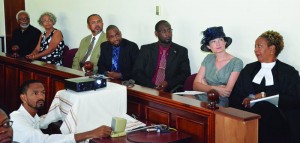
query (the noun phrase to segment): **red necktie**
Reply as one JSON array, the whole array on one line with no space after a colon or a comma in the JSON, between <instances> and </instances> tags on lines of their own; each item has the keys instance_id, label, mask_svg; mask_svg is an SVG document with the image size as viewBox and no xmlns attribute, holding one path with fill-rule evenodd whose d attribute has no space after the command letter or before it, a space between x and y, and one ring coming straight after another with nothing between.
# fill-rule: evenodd
<instances>
[{"instance_id":1,"label":"red necktie","mask_svg":"<svg viewBox=\"0 0 300 143\"><path fill-rule=\"evenodd\" d=\"M155 85L158 85L165 80L165 76L166 60L166 50L163 50L163 52L162 56L160 60L159 68L157 74L155 82Z\"/></svg>"}]
</instances>

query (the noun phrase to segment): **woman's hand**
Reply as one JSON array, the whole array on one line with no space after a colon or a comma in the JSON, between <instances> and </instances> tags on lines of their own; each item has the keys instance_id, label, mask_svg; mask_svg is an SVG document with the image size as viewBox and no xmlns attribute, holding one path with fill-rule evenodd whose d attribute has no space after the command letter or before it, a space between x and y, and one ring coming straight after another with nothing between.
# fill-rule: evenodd
<instances>
[{"instance_id":1,"label":"woman's hand","mask_svg":"<svg viewBox=\"0 0 300 143\"><path fill-rule=\"evenodd\" d=\"M242 103L243 104L245 108L250 108L250 102L252 99L247 97L247 98L244 99Z\"/></svg>"},{"instance_id":2,"label":"woman's hand","mask_svg":"<svg viewBox=\"0 0 300 143\"><path fill-rule=\"evenodd\" d=\"M32 53L27 55L24 57L31 60L33 60L35 59L35 54Z\"/></svg>"},{"instance_id":3,"label":"woman's hand","mask_svg":"<svg viewBox=\"0 0 300 143\"><path fill-rule=\"evenodd\" d=\"M214 89L218 92L221 97L229 97L231 93L231 90L229 90L225 87L227 86L221 85L219 86L213 86L212 88Z\"/></svg>"}]
</instances>

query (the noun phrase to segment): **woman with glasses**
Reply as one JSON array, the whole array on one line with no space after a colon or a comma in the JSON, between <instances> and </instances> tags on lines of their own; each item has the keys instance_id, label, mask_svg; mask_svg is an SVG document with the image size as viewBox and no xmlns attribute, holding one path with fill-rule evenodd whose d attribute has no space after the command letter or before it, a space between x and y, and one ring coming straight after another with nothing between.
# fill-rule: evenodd
<instances>
[{"instance_id":1,"label":"woman with glasses","mask_svg":"<svg viewBox=\"0 0 300 143\"><path fill-rule=\"evenodd\" d=\"M10 143L12 142L13 134L12 127L11 127L13 123L14 122L10 121L8 117L4 111L0 108L0 143Z\"/></svg>"},{"instance_id":2,"label":"woman with glasses","mask_svg":"<svg viewBox=\"0 0 300 143\"><path fill-rule=\"evenodd\" d=\"M56 23L56 19L55 15L49 12L44 12L40 17L38 21L40 25L44 27L45 28L45 32L41 35L38 43L34 51L26 56L27 59L33 60L38 59L45 62L50 64L54 64L60 66L62 66L62 57L64 46L63 36L61 31L53 27Z\"/></svg>"}]
</instances>

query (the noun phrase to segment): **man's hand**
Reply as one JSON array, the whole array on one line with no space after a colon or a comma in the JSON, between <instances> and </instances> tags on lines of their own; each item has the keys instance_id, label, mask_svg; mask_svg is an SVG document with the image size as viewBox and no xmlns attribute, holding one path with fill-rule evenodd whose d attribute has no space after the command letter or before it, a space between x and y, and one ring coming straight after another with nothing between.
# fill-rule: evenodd
<instances>
[{"instance_id":1,"label":"man's hand","mask_svg":"<svg viewBox=\"0 0 300 143\"><path fill-rule=\"evenodd\" d=\"M107 76L114 79L120 79L122 76L122 74L117 72L113 72L107 71L107 75L105 76Z\"/></svg>"},{"instance_id":2,"label":"man's hand","mask_svg":"<svg viewBox=\"0 0 300 143\"><path fill-rule=\"evenodd\" d=\"M95 138L102 138L110 136L112 131L112 128L104 125L102 126L97 128L92 131L92 137Z\"/></svg>"},{"instance_id":3,"label":"man's hand","mask_svg":"<svg viewBox=\"0 0 300 143\"><path fill-rule=\"evenodd\" d=\"M166 89L168 85L167 81L164 81L162 82L157 86L154 88L161 91L165 91L165 89Z\"/></svg>"}]
</instances>

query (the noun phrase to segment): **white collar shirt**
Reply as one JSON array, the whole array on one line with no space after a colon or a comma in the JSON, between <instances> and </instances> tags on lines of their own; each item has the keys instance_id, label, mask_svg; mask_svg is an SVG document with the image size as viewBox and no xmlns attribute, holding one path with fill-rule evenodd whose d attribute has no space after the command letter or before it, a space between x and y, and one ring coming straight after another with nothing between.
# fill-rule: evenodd
<instances>
[{"instance_id":1,"label":"white collar shirt","mask_svg":"<svg viewBox=\"0 0 300 143\"><path fill-rule=\"evenodd\" d=\"M93 48L91 53L87 59L86 61L90 61L90 59L94 49L95 49L95 45L96 45L99 38L102 32L99 33L95 36L92 35L92 37L90 41L91 42L93 38L94 36L95 38L95 42L94 40ZM99 48L100 48L100 47L99 46Z\"/></svg>"},{"instance_id":2,"label":"white collar shirt","mask_svg":"<svg viewBox=\"0 0 300 143\"><path fill-rule=\"evenodd\" d=\"M74 136L74 134L65 134L67 135L59 134L54 134L50 135L42 133L39 126L40 122L40 118L37 114L33 117L29 114L22 104L19 109L15 111L10 114L11 121L13 121L13 126L12 124L13 132L13 141L23 143L74 143L76 142Z\"/></svg>"}]
</instances>

